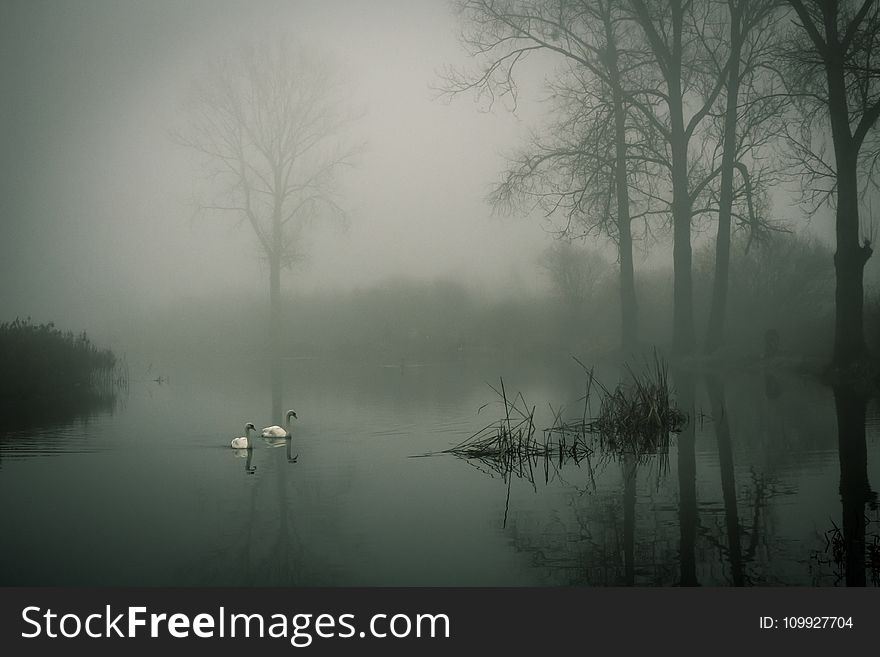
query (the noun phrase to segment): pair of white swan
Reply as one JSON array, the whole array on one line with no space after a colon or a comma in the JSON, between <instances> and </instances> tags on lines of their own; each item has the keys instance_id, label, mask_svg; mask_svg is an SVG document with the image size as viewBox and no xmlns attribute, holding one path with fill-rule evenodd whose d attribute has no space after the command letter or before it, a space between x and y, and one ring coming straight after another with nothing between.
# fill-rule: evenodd
<instances>
[{"instance_id":1,"label":"pair of white swan","mask_svg":"<svg viewBox=\"0 0 880 657\"><path fill-rule=\"evenodd\" d=\"M263 428L261 431L261 438L286 438L291 436L290 425L291 417L297 418L297 414L293 409L286 412L286 422L285 427L275 425ZM234 449L247 449L252 447L250 440L250 430L256 431L254 423L247 423L245 426L245 435L232 440L230 446Z\"/></svg>"}]
</instances>

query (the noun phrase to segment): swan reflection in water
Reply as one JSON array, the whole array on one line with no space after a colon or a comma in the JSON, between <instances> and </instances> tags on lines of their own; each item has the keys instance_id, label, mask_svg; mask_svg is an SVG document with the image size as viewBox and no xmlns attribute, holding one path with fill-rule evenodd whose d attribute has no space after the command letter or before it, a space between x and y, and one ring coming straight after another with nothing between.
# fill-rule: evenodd
<instances>
[{"instance_id":1,"label":"swan reflection in water","mask_svg":"<svg viewBox=\"0 0 880 657\"><path fill-rule=\"evenodd\" d=\"M253 455L253 447L249 447L245 448L234 449L233 451L236 457L246 459L245 470L248 474L254 474L257 469L255 465L252 465Z\"/></svg>"},{"instance_id":2,"label":"swan reflection in water","mask_svg":"<svg viewBox=\"0 0 880 657\"><path fill-rule=\"evenodd\" d=\"M298 455L293 456L292 451L291 418L298 419L297 413L292 409L285 412L285 426L274 425L266 427L261 430L261 437L266 445L271 448L275 448L285 446L287 459L288 463L297 463ZM280 382L276 381L273 385L273 415L277 416L277 412L281 408L281 401L282 393Z\"/></svg>"},{"instance_id":3,"label":"swan reflection in water","mask_svg":"<svg viewBox=\"0 0 880 657\"><path fill-rule=\"evenodd\" d=\"M266 446L270 448L275 448L286 447L286 455L288 463L297 463L298 455L292 455L292 437L288 435L285 437L263 437L263 441Z\"/></svg>"}]
</instances>

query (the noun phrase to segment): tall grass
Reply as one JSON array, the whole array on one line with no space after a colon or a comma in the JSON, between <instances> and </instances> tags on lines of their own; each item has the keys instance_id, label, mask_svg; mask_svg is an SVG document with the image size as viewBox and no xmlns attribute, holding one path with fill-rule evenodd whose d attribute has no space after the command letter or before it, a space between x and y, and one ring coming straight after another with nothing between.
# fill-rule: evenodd
<instances>
[{"instance_id":1,"label":"tall grass","mask_svg":"<svg viewBox=\"0 0 880 657\"><path fill-rule=\"evenodd\" d=\"M38 396L93 393L103 394L128 385L127 370L112 351L95 346L84 331L78 334L56 328L54 323L35 324L29 317L0 324L0 371L4 372L0 384L0 398L8 400L33 398Z\"/></svg>"},{"instance_id":2,"label":"tall grass","mask_svg":"<svg viewBox=\"0 0 880 657\"><path fill-rule=\"evenodd\" d=\"M598 416L592 423L591 430L599 436L603 451L620 455L629 454L640 458L647 455L668 453L669 434L681 431L688 418L678 409L672 398L667 365L654 353L653 363L647 363L639 373L627 366L629 381L620 384L602 398Z\"/></svg>"}]
</instances>

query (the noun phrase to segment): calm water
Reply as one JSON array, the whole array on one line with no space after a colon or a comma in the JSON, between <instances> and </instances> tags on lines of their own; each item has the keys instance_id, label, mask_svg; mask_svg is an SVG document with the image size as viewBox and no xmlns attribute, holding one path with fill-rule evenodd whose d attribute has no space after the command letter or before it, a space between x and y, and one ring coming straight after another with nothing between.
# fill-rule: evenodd
<instances>
[{"instance_id":1,"label":"calm water","mask_svg":"<svg viewBox=\"0 0 880 657\"><path fill-rule=\"evenodd\" d=\"M844 433L857 436L838 442L838 410L832 391L808 379L751 371L720 379L682 375L675 384L694 398L695 417L690 430L672 438L668 454L624 459L596 452L589 461L557 463L536 467L533 477L508 477L489 466L449 456L411 457L453 446L498 417L501 410L490 387L499 377L537 408L537 427L551 424L549 404L566 406L577 416L585 379L576 363L564 358L539 363L487 362L353 364L312 360L285 360L282 408L299 412L290 451L257 440L248 460L227 446L251 420L259 427L274 423L272 383L255 363L213 363L209 368L133 368L129 393L84 415L40 412L3 418L0 427L0 583L34 585L674 585L844 585L846 570L862 569L868 586L877 572L878 510L864 483L880 485L880 443L875 409L869 405L866 420L845 409ZM866 517L863 559L852 550L853 518ZM620 373L612 369L599 373L605 383L615 383Z\"/></svg>"}]
</instances>

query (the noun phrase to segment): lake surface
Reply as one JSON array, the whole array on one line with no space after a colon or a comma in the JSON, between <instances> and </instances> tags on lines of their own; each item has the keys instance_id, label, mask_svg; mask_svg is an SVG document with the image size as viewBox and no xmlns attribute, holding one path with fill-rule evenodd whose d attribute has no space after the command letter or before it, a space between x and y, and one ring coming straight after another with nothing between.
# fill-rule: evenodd
<instances>
[{"instance_id":1,"label":"lake surface","mask_svg":"<svg viewBox=\"0 0 880 657\"><path fill-rule=\"evenodd\" d=\"M500 380L534 406L539 430L552 424L550 405L580 416L585 383L584 371L568 357L534 362L471 360L355 364L315 359L285 359L281 393L256 362L215 362L207 366L132 366L129 390L112 402L78 413L8 413L0 421L0 583L7 585L295 585L348 586L769 585L831 586L858 583L877 585L880 515L869 485L880 486L880 425L874 405L854 409L812 379L756 369L722 377L682 373L674 382L680 398L693 398L689 429L671 437L668 453L631 458L596 452L589 459L542 462L522 476L446 454L412 458L456 445L504 413L492 388ZM259 427L275 423L278 404L297 411L291 443L273 447L256 438L250 454L228 448L249 420ZM598 372L603 383L615 384L621 372L612 366Z\"/></svg>"}]
</instances>

